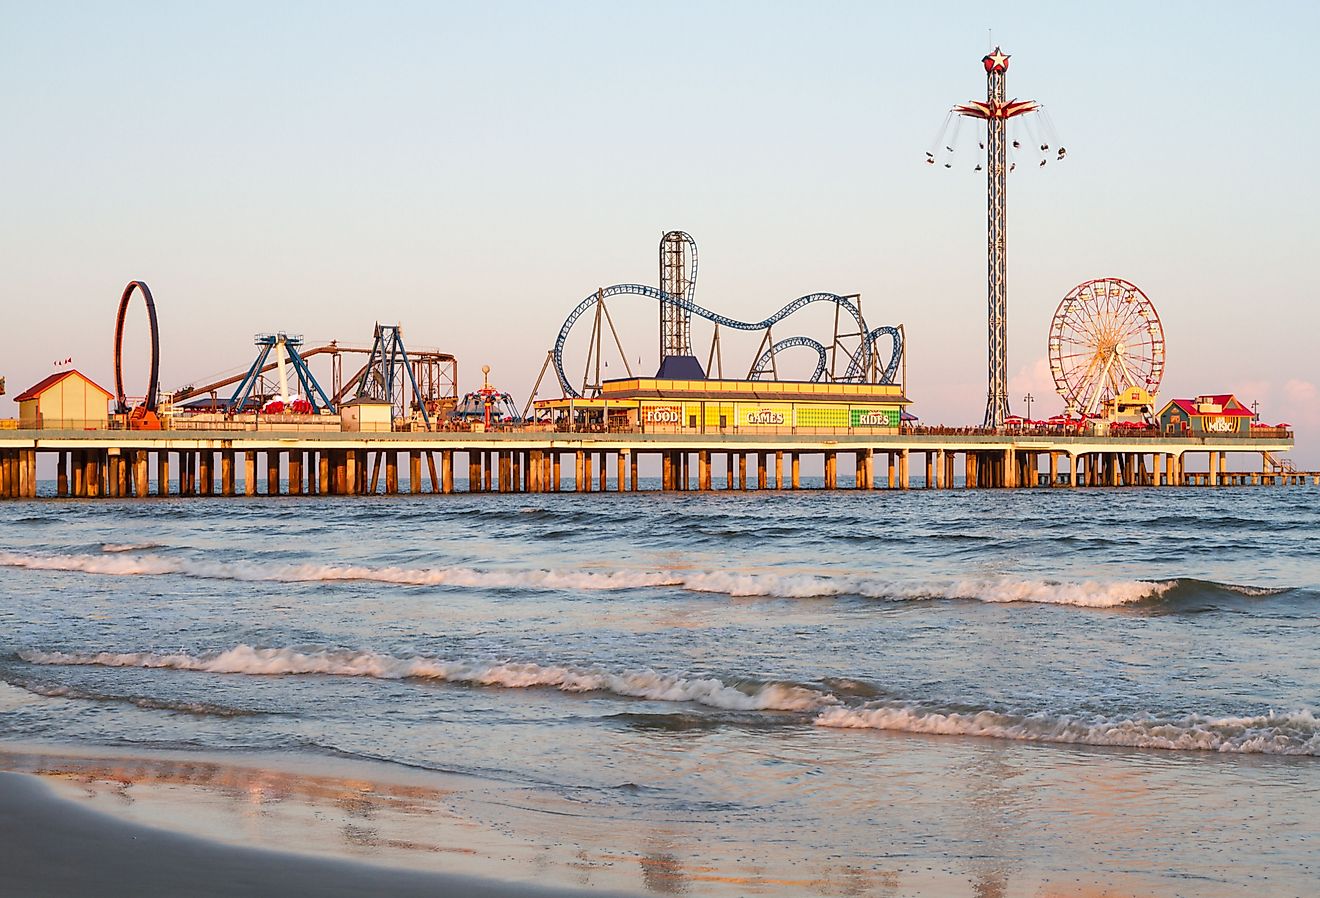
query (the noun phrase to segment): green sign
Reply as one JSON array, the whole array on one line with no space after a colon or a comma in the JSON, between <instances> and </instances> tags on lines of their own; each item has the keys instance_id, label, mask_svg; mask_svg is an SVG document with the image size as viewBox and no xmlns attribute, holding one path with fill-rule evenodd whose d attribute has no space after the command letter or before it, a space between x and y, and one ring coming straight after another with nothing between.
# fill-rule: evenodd
<instances>
[{"instance_id":1,"label":"green sign","mask_svg":"<svg viewBox=\"0 0 1320 898\"><path fill-rule=\"evenodd\" d=\"M850 412L850 427L897 427L899 423L899 410L894 408L886 409L864 409L852 408Z\"/></svg>"}]
</instances>

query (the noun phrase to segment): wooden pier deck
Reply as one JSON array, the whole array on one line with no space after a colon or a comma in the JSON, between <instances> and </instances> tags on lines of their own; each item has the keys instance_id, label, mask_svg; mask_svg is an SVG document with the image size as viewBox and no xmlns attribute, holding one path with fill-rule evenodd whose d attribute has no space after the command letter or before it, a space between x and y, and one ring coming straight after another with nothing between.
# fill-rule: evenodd
<instances>
[{"instance_id":1,"label":"wooden pier deck","mask_svg":"<svg viewBox=\"0 0 1320 898\"><path fill-rule=\"evenodd\" d=\"M1320 485L1320 472L1296 472L1274 462L1274 454L1293 448L1291 433L1285 437L1060 436L972 433L772 433L768 434L572 433L545 431L462 432L134 431L7 430L0 433L0 498L36 498L38 456L55 456L57 497L109 497L275 495L356 495L400 492L400 467L407 469L406 490L413 493L493 492L634 491L640 489L639 460L647 455L659 460L662 490L801 489L801 460L819 457L826 489L906 489L1161 486ZM1257 453L1262 462L1258 470L1227 470L1226 456ZM467 473L456 484L455 471Z\"/></svg>"}]
</instances>

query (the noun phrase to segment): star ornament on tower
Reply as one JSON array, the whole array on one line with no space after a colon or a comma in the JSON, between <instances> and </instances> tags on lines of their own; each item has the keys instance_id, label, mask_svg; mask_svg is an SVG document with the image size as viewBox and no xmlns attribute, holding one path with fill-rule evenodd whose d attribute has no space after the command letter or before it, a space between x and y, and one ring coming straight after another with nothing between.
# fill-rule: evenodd
<instances>
[{"instance_id":1,"label":"star ornament on tower","mask_svg":"<svg viewBox=\"0 0 1320 898\"><path fill-rule=\"evenodd\" d=\"M983 58L983 64L987 73L992 72L997 72L1002 73L1007 71L1010 56L1003 53L997 46L995 51Z\"/></svg>"}]
</instances>

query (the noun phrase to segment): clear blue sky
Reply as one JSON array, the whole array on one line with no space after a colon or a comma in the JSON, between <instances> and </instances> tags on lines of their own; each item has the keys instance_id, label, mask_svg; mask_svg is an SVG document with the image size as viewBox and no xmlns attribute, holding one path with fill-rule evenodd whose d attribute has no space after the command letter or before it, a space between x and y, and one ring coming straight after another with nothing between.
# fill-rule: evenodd
<instances>
[{"instance_id":1,"label":"clear blue sky","mask_svg":"<svg viewBox=\"0 0 1320 898\"><path fill-rule=\"evenodd\" d=\"M126 280L145 278L157 295L163 333L162 384L168 389L250 363L254 332L285 328L318 339L366 342L375 320L403 323L409 342L456 352L467 389L488 363L501 386L525 397L567 310L601 284L656 280L656 242L664 229L687 229L701 245L700 302L733 316L755 320L806 291L862 292L871 323L904 323L910 336L909 391L925 421L977 423L985 394L984 187L979 175L922 166L922 155L950 104L983 95L987 28L1013 57L1009 94L1045 101L1070 156L1064 164L1013 176L1009 197L1010 364L1016 408L1027 389L1043 401L1034 412L1058 410L1044 363L1048 320L1064 292L1089 276L1120 275L1142 286L1162 314L1169 344L1164 397L1228 390L1299 427L1299 460L1320 463L1320 423L1315 346L1320 320L1312 271L1318 203L1315 43L1320 17L1314 4L878 4L665 3L78 4L5 2L0 44L3 301L0 364L13 396L65 358L110 387L114 306ZM629 353L655 365L655 310L619 309ZM745 369L754 346L729 346L725 359Z\"/></svg>"}]
</instances>

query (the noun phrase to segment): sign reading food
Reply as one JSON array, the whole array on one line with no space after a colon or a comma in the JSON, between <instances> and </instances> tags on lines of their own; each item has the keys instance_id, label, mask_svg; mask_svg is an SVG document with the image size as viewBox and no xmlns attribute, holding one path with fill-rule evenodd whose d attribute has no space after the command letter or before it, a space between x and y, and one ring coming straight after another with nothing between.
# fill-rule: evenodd
<instances>
[{"instance_id":1,"label":"sign reading food","mask_svg":"<svg viewBox=\"0 0 1320 898\"><path fill-rule=\"evenodd\" d=\"M643 409L643 420L645 424L677 426L682 423L682 407L678 405L669 405L667 406L648 406Z\"/></svg>"}]
</instances>

